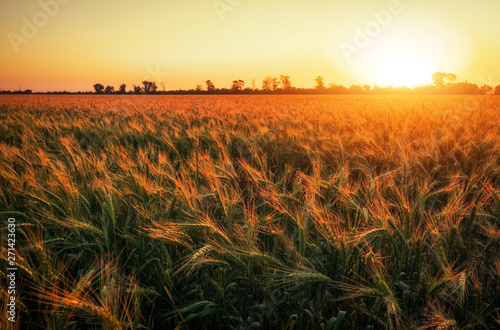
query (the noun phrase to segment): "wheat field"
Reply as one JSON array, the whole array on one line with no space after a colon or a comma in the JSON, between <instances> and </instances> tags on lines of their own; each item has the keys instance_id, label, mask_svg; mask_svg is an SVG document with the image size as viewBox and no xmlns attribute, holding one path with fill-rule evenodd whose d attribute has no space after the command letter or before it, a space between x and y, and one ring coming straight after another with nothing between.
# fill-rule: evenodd
<instances>
[{"instance_id":1,"label":"wheat field","mask_svg":"<svg viewBox=\"0 0 500 330\"><path fill-rule=\"evenodd\" d=\"M18 218L16 247L19 272L19 320L15 325L21 329L218 329L491 329L500 327L500 96L171 96L13 95L0 97L0 202L2 237L6 235L8 217ZM7 313L6 272L1 268L2 314ZM2 239L2 259L6 259L7 240ZM2 316L0 329L12 326Z\"/></svg>"}]
</instances>

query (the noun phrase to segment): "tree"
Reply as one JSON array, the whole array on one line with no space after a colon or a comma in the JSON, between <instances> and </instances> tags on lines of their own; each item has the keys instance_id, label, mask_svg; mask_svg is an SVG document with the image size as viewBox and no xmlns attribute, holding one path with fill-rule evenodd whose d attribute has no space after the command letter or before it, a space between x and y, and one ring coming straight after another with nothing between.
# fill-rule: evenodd
<instances>
[{"instance_id":1,"label":"tree","mask_svg":"<svg viewBox=\"0 0 500 330\"><path fill-rule=\"evenodd\" d=\"M434 84L438 87L443 87L445 84L445 80L446 82L447 83L453 83L457 80L457 75L452 73L439 72L435 72L432 76L432 80Z\"/></svg>"},{"instance_id":2,"label":"tree","mask_svg":"<svg viewBox=\"0 0 500 330\"><path fill-rule=\"evenodd\" d=\"M133 89L134 93L136 94L140 94L141 92L141 87L139 86L135 86L134 84Z\"/></svg>"},{"instance_id":3,"label":"tree","mask_svg":"<svg viewBox=\"0 0 500 330\"><path fill-rule=\"evenodd\" d=\"M119 93L126 93L126 84L121 84L119 88Z\"/></svg>"},{"instance_id":4,"label":"tree","mask_svg":"<svg viewBox=\"0 0 500 330\"><path fill-rule=\"evenodd\" d=\"M315 88L319 90L324 90L325 88L323 77L319 76L317 76L315 80L316 84Z\"/></svg>"},{"instance_id":5,"label":"tree","mask_svg":"<svg viewBox=\"0 0 500 330\"><path fill-rule=\"evenodd\" d=\"M235 91L239 91L243 90L244 84L245 84L243 80L234 80L232 83L231 90Z\"/></svg>"},{"instance_id":6,"label":"tree","mask_svg":"<svg viewBox=\"0 0 500 330\"><path fill-rule=\"evenodd\" d=\"M98 83L96 84L93 85L93 86L95 90L96 93L102 93L104 90L104 86L102 84Z\"/></svg>"},{"instance_id":7,"label":"tree","mask_svg":"<svg viewBox=\"0 0 500 330\"><path fill-rule=\"evenodd\" d=\"M350 93L355 94L362 94L363 92L363 87L362 87L359 85L351 85L349 88Z\"/></svg>"},{"instance_id":8,"label":"tree","mask_svg":"<svg viewBox=\"0 0 500 330\"><path fill-rule=\"evenodd\" d=\"M447 86L447 90L446 92L450 94L463 95L476 95L480 93L480 89L478 85L474 83L471 83L467 81L464 81Z\"/></svg>"},{"instance_id":9,"label":"tree","mask_svg":"<svg viewBox=\"0 0 500 330\"><path fill-rule=\"evenodd\" d=\"M454 83L457 79L457 75L453 73L447 73L446 76L447 83Z\"/></svg>"},{"instance_id":10,"label":"tree","mask_svg":"<svg viewBox=\"0 0 500 330\"><path fill-rule=\"evenodd\" d=\"M444 85L444 81L445 75L443 72L436 72L432 74L432 80L434 85L438 86L442 86Z\"/></svg>"},{"instance_id":11,"label":"tree","mask_svg":"<svg viewBox=\"0 0 500 330\"><path fill-rule=\"evenodd\" d=\"M273 91L276 91L278 89L279 85L279 83L278 78L274 77L272 77L272 87Z\"/></svg>"},{"instance_id":12,"label":"tree","mask_svg":"<svg viewBox=\"0 0 500 330\"><path fill-rule=\"evenodd\" d=\"M143 91L146 93L156 92L156 91L158 87L157 87L155 82L147 81L146 80L142 82L143 86Z\"/></svg>"},{"instance_id":13,"label":"tree","mask_svg":"<svg viewBox=\"0 0 500 330\"><path fill-rule=\"evenodd\" d=\"M328 89L332 92L336 94L346 94L349 90L348 88L343 85L340 84L330 83Z\"/></svg>"},{"instance_id":14,"label":"tree","mask_svg":"<svg viewBox=\"0 0 500 330\"><path fill-rule=\"evenodd\" d=\"M479 88L479 94L483 95L487 95L491 93L493 91L493 87L486 84L485 84Z\"/></svg>"},{"instance_id":15,"label":"tree","mask_svg":"<svg viewBox=\"0 0 500 330\"><path fill-rule=\"evenodd\" d=\"M283 90L287 91L292 89L291 81L290 80L290 76L288 76L280 75L280 79L281 85Z\"/></svg>"},{"instance_id":16,"label":"tree","mask_svg":"<svg viewBox=\"0 0 500 330\"><path fill-rule=\"evenodd\" d=\"M112 86L108 85L107 87L106 85L105 92L106 93L113 93L114 91L114 86Z\"/></svg>"},{"instance_id":17,"label":"tree","mask_svg":"<svg viewBox=\"0 0 500 330\"><path fill-rule=\"evenodd\" d=\"M500 85L497 85L494 90L494 95L500 95Z\"/></svg>"},{"instance_id":18,"label":"tree","mask_svg":"<svg viewBox=\"0 0 500 330\"><path fill-rule=\"evenodd\" d=\"M207 91L212 92L210 91L215 91L215 87L212 81L211 80L207 80L206 83L207 87Z\"/></svg>"},{"instance_id":19,"label":"tree","mask_svg":"<svg viewBox=\"0 0 500 330\"><path fill-rule=\"evenodd\" d=\"M266 76L263 80L262 85L262 89L265 91L270 91L272 87L273 78L269 76Z\"/></svg>"},{"instance_id":20,"label":"tree","mask_svg":"<svg viewBox=\"0 0 500 330\"><path fill-rule=\"evenodd\" d=\"M200 92L203 90L203 86L201 84L197 84L195 90L195 91Z\"/></svg>"}]
</instances>

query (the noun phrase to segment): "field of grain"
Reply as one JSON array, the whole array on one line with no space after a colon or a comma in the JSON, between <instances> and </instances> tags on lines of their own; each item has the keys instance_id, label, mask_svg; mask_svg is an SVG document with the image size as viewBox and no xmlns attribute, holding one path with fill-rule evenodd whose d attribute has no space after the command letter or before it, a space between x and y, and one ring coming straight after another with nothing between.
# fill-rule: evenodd
<instances>
[{"instance_id":1,"label":"field of grain","mask_svg":"<svg viewBox=\"0 0 500 330\"><path fill-rule=\"evenodd\" d=\"M0 209L2 216L2 259L6 259L7 217L17 219L16 253L19 270L19 328L76 329L94 328L215 329L426 329L491 329L500 327L500 97L489 96L214 96L14 96L0 96ZM5 270L2 266L0 296L7 302ZM2 316L0 329L11 326Z\"/></svg>"}]
</instances>

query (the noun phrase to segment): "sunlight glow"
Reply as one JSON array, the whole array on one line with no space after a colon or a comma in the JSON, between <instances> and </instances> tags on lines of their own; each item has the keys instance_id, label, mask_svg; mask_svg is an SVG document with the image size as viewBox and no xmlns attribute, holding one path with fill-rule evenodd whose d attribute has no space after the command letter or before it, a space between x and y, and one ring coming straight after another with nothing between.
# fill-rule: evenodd
<instances>
[{"instance_id":1,"label":"sunlight glow","mask_svg":"<svg viewBox=\"0 0 500 330\"><path fill-rule=\"evenodd\" d=\"M386 86L391 85L397 87L404 85L411 88L421 85L432 84L432 74L437 71L457 73L461 77L463 72L469 65L474 56L473 51L474 47L469 35L458 27L451 28L443 25L439 18L428 16L424 24L420 17L408 17L404 20L394 20L378 34L364 38L355 32L349 34L350 38L342 38L355 47L348 57L338 44L334 46L329 54L333 68L340 64L345 75L350 76L353 80L365 82L371 85ZM352 31L357 31L354 26ZM360 44L360 40L365 42Z\"/></svg>"},{"instance_id":2,"label":"sunlight glow","mask_svg":"<svg viewBox=\"0 0 500 330\"><path fill-rule=\"evenodd\" d=\"M399 86L405 85L409 87L414 87L428 82L433 72L429 64L424 59L412 54L402 53L395 53L374 63L374 73L379 81L384 84Z\"/></svg>"}]
</instances>

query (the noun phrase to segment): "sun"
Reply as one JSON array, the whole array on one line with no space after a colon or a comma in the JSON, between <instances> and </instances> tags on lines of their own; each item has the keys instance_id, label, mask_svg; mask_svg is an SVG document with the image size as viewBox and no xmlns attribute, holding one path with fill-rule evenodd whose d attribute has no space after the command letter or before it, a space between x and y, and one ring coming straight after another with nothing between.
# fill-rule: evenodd
<instances>
[{"instance_id":1,"label":"sun","mask_svg":"<svg viewBox=\"0 0 500 330\"><path fill-rule=\"evenodd\" d=\"M428 83L433 72L433 70L429 62L423 57L419 57L418 55L406 52L395 52L397 53L388 54L382 58L376 59L373 64L374 72L377 81L381 83L396 86L400 86L404 85L409 87L413 87L427 83Z\"/></svg>"},{"instance_id":2,"label":"sun","mask_svg":"<svg viewBox=\"0 0 500 330\"><path fill-rule=\"evenodd\" d=\"M422 85L432 84L432 73L437 72L451 72L459 75L462 70L468 66L472 55L471 51L472 47L467 33L459 29L451 28L442 24L438 19L432 19L422 22L421 17L410 17L402 21L395 19L375 35L370 35L359 29L349 45L353 45L352 53L346 54L339 45L344 45L344 37L334 44L329 55L334 66L347 76L351 78L353 82L366 83L370 85L385 86L391 85L397 87L404 85L411 88ZM361 32L365 33L364 44L359 43Z\"/></svg>"}]
</instances>

